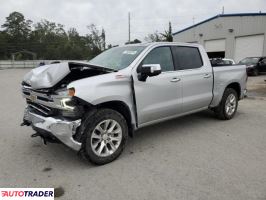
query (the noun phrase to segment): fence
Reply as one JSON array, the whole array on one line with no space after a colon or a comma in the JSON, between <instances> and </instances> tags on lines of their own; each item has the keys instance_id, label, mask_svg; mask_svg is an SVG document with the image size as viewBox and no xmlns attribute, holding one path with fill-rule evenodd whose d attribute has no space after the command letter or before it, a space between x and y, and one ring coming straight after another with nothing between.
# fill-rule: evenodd
<instances>
[{"instance_id":1,"label":"fence","mask_svg":"<svg viewBox=\"0 0 266 200\"><path fill-rule=\"evenodd\" d=\"M54 61L58 61L62 62L67 61L71 61L69 60L24 60L20 61L6 60L0 60L0 68L34 68L38 66L39 66L40 63L43 62L46 64L49 64Z\"/></svg>"}]
</instances>

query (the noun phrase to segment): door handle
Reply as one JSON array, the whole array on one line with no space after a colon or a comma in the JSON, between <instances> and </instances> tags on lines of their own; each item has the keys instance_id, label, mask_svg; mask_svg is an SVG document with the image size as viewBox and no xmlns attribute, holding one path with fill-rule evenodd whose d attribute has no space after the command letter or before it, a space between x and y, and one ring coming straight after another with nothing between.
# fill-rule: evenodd
<instances>
[{"instance_id":1,"label":"door handle","mask_svg":"<svg viewBox=\"0 0 266 200\"><path fill-rule=\"evenodd\" d=\"M206 74L202 77L205 78L210 78L211 76L211 74Z\"/></svg>"},{"instance_id":2,"label":"door handle","mask_svg":"<svg viewBox=\"0 0 266 200\"><path fill-rule=\"evenodd\" d=\"M178 78L175 78L177 77L173 78L170 82L178 82L182 79Z\"/></svg>"}]
</instances>

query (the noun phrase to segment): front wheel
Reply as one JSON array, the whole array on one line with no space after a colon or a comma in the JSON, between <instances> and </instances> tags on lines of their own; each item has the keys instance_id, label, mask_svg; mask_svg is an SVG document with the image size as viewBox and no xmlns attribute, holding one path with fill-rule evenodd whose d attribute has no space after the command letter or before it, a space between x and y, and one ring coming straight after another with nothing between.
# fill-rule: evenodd
<instances>
[{"instance_id":1,"label":"front wheel","mask_svg":"<svg viewBox=\"0 0 266 200\"><path fill-rule=\"evenodd\" d=\"M218 107L217 106L214 110L216 114L219 119L228 120L232 119L234 116L237 110L238 106L238 97L237 93L234 89L230 88L227 88L224 93L221 101Z\"/></svg>"},{"instance_id":2,"label":"front wheel","mask_svg":"<svg viewBox=\"0 0 266 200\"><path fill-rule=\"evenodd\" d=\"M100 109L96 114L89 119L86 126L84 133L83 145L81 153L91 162L98 165L102 165L110 162L116 159L122 152L125 146L128 136L128 128L127 123L125 119L121 114L114 110L110 109Z\"/></svg>"}]
</instances>

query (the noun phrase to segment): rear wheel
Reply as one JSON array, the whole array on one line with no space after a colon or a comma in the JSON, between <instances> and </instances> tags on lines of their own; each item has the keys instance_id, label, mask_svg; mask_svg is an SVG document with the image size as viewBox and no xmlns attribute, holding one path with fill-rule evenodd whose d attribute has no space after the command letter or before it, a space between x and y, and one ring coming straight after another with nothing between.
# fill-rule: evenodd
<instances>
[{"instance_id":1,"label":"rear wheel","mask_svg":"<svg viewBox=\"0 0 266 200\"><path fill-rule=\"evenodd\" d=\"M95 164L102 165L110 162L116 159L122 152L125 146L128 136L128 130L127 123L125 119L121 114L114 110L108 109L102 109L98 111L97 110L96 114L89 119L84 132L85 136L83 140L83 146L81 152L88 160Z\"/></svg>"},{"instance_id":2,"label":"rear wheel","mask_svg":"<svg viewBox=\"0 0 266 200\"><path fill-rule=\"evenodd\" d=\"M217 106L214 110L216 114L219 119L228 120L232 119L234 116L237 110L238 106L238 97L237 93L234 89L230 88L227 88L224 93L221 101L218 107Z\"/></svg>"}]
</instances>

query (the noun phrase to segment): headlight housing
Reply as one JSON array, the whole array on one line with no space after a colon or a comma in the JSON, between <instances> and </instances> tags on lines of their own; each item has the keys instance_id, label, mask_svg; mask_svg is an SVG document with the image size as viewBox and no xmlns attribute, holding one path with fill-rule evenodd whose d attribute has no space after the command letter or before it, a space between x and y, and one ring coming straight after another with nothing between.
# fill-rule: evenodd
<instances>
[{"instance_id":1,"label":"headlight housing","mask_svg":"<svg viewBox=\"0 0 266 200\"><path fill-rule=\"evenodd\" d=\"M81 105L79 99L77 97L73 96L74 97L70 97L61 99L61 105L64 109L60 111L63 117L75 118L79 118L83 115L84 111L83 105Z\"/></svg>"},{"instance_id":2,"label":"headlight housing","mask_svg":"<svg viewBox=\"0 0 266 200\"><path fill-rule=\"evenodd\" d=\"M74 95L75 95L75 89L73 88L69 88L69 89L62 91L58 94L61 96L60 100L60 104L62 108L61 112L62 116L67 117L72 117L70 118L76 117L80 114L78 112L79 108L78 107L78 103Z\"/></svg>"},{"instance_id":3,"label":"headlight housing","mask_svg":"<svg viewBox=\"0 0 266 200\"><path fill-rule=\"evenodd\" d=\"M82 103L82 100L75 96L75 88L68 88L70 89L65 90L67 89L58 92L57 104L58 104L60 108L59 109L60 114L64 117L73 119L74 118L81 118L84 113L84 103Z\"/></svg>"},{"instance_id":4,"label":"headlight housing","mask_svg":"<svg viewBox=\"0 0 266 200\"><path fill-rule=\"evenodd\" d=\"M73 111L75 107L73 103L72 98L67 98L69 97L61 99L61 105L64 109L68 110Z\"/></svg>"},{"instance_id":5,"label":"headlight housing","mask_svg":"<svg viewBox=\"0 0 266 200\"><path fill-rule=\"evenodd\" d=\"M59 100L61 101L57 103L60 103L61 107L66 110L73 111L75 107L75 101L73 101L73 100L75 93L75 89L73 88L68 88L70 89L60 91L58 92L59 96L60 96L58 100Z\"/></svg>"}]
</instances>

